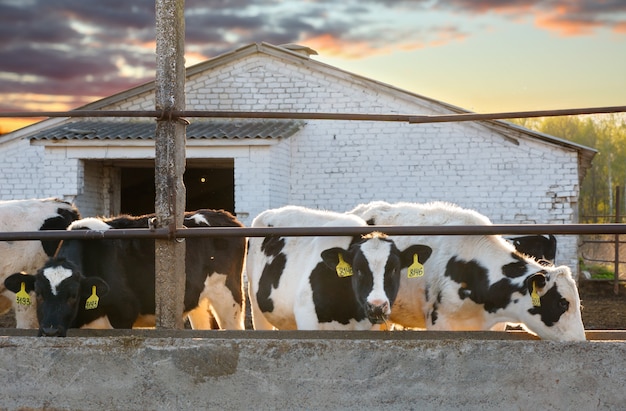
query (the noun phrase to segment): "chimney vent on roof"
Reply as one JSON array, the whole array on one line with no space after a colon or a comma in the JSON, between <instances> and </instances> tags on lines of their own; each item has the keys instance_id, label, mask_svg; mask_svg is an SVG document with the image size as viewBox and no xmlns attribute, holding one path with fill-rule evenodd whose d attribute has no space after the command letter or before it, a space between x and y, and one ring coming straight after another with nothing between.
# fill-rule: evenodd
<instances>
[{"instance_id":1,"label":"chimney vent on roof","mask_svg":"<svg viewBox=\"0 0 626 411\"><path fill-rule=\"evenodd\" d=\"M309 57L312 55L318 55L318 52L315 50L306 46L300 45L293 43L286 43L288 44L283 44L278 47L280 47L306 56Z\"/></svg>"}]
</instances>

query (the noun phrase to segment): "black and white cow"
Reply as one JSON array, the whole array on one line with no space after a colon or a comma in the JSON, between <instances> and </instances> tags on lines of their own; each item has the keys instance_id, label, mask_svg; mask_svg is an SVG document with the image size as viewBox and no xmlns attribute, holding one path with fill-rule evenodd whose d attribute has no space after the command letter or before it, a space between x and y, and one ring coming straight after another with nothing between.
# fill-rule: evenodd
<instances>
[{"instance_id":1,"label":"black and white cow","mask_svg":"<svg viewBox=\"0 0 626 411\"><path fill-rule=\"evenodd\" d=\"M410 279L404 271L399 292L390 318L392 322L408 327L423 328L435 330L488 330L497 324L509 322L522 324L527 329L544 339L555 340L585 340L585 332L581 317L579 294L569 268L565 266L542 265L534 259L521 254L501 236L397 236L393 239L400 248L413 244L427 244L434 250L425 266L423 275ZM491 225L489 219L477 212L446 203L438 202L423 204L375 202L359 206L348 213L360 216L373 225L425 226L452 225Z\"/></svg>"},{"instance_id":2,"label":"black and white cow","mask_svg":"<svg viewBox=\"0 0 626 411\"><path fill-rule=\"evenodd\" d=\"M23 282L28 290L35 290L38 301L39 334L47 336L65 336L68 328L92 327L94 321L105 319L105 327L130 328L141 317L155 314L155 258L154 239L124 239L76 240L65 240L58 251L58 255L38 271L36 275L16 274L7 278L4 285L17 293ZM242 283L242 276L247 240L243 237L222 238L186 238L186 278L184 302L185 314L190 313L191 328L209 328L210 323L205 307L210 307L220 327L227 329L244 329L244 303ZM68 229L108 230L113 229L147 228L154 214L136 217L124 216L109 219L99 218L88 218L74 222ZM189 227L239 227L243 225L229 213L221 210L200 210L185 213L184 226ZM99 299L96 307L88 302L93 294ZM204 322L197 323L198 318L202 319L204 310Z\"/></svg>"},{"instance_id":3,"label":"black and white cow","mask_svg":"<svg viewBox=\"0 0 626 411\"><path fill-rule=\"evenodd\" d=\"M414 245L401 252L396 247L394 243L381 233L372 233L366 236L300 237L280 237L250 238L247 265L247 270L254 329L346 330L367 330L385 321L391 312L398 288L401 268L406 267L413 261L414 255L419 255L420 261L425 262L432 251L428 246ZM358 217L326 211L314 210L296 206L287 206L282 208L264 211L253 220L252 227L337 227L366 226L366 222Z\"/></svg>"},{"instance_id":4,"label":"black and white cow","mask_svg":"<svg viewBox=\"0 0 626 411\"><path fill-rule=\"evenodd\" d=\"M554 264L556 256L557 246L557 240L555 236L550 233L547 237L543 235L531 235L512 238L508 239L520 253L527 255L541 261L543 261Z\"/></svg>"},{"instance_id":5,"label":"black and white cow","mask_svg":"<svg viewBox=\"0 0 626 411\"><path fill-rule=\"evenodd\" d=\"M34 231L45 230L65 230L71 222L81 218L78 209L68 202L55 198L47 198L43 199L35 199L0 201L0 232ZM38 324L34 305L17 305L15 294L4 287L4 280L10 275L18 271L34 272L44 264L49 257L53 255L60 241L54 240L45 240L43 241L0 241L0 294L10 300L15 311L16 323L17 328L37 328ZM11 306L6 306L1 314L6 313Z\"/></svg>"}]
</instances>

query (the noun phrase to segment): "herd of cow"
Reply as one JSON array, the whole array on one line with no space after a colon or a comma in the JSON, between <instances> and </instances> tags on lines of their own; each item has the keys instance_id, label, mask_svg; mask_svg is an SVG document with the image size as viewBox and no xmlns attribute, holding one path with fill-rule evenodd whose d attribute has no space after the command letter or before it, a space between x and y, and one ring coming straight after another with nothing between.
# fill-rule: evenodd
<instances>
[{"instance_id":1,"label":"herd of cow","mask_svg":"<svg viewBox=\"0 0 626 411\"><path fill-rule=\"evenodd\" d=\"M508 240L498 235L471 235L437 236L406 235L388 236L373 229L365 236L325 236L211 237L186 239L186 283L183 314L194 329L210 329L212 315L221 329L245 329L245 280L246 276L254 329L365 330L396 327L435 330L479 330L502 329L508 323L515 323L544 339L566 341L586 339L577 287L568 266L555 266L556 241L554 237L532 236ZM119 239L0 242L0 293L12 300L18 328L38 328L40 336L65 336L69 328L126 328L154 324L155 302L155 260L154 239ZM490 225L489 219L477 212L446 203L390 203L376 201L342 213L290 206L264 211L253 220L252 227L316 227ZM93 230L148 228L153 216L101 218L82 218L74 205L57 199L0 201L0 232L60 229ZM185 227L244 227L232 214L222 210L201 210L185 213Z\"/></svg>"}]
</instances>

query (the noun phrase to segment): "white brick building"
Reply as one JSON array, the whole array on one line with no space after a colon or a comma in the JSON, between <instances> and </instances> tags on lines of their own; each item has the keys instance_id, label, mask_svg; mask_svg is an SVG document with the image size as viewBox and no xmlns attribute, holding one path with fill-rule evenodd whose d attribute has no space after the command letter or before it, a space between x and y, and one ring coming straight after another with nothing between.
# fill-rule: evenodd
<instances>
[{"instance_id":1,"label":"white brick building","mask_svg":"<svg viewBox=\"0 0 626 411\"><path fill-rule=\"evenodd\" d=\"M535 223L555 224L576 222L579 186L596 150L499 121L415 124L390 122L317 120L214 120L192 119L188 131L186 186L188 200L209 185L209 189L188 205L232 209L245 224L264 209L292 204L343 211L370 200L427 202L433 200L444 200L481 211L495 223ZM149 179L153 174L154 156L153 119L49 119L0 137L0 199L56 196L75 201L83 215L107 215L125 212L143 211L138 203L154 205ZM246 46L187 69L186 110L263 111L433 115L463 113L462 109L328 66L287 48L262 43ZM91 110L154 110L154 83L149 83L82 107ZM560 236L558 262L576 267L576 237Z\"/></svg>"}]
</instances>

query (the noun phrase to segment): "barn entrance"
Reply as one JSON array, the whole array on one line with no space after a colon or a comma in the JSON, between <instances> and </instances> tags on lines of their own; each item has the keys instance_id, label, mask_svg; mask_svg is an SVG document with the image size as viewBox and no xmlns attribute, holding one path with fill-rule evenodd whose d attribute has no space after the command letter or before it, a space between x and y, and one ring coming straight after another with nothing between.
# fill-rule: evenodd
<instances>
[{"instance_id":1,"label":"barn entrance","mask_svg":"<svg viewBox=\"0 0 626 411\"><path fill-rule=\"evenodd\" d=\"M184 174L184 182L186 189L186 210L195 210L203 208L223 209L234 213L234 160L229 159L189 161ZM154 165L151 163L120 166L120 214L140 215L154 212L155 192L155 180Z\"/></svg>"}]
</instances>

